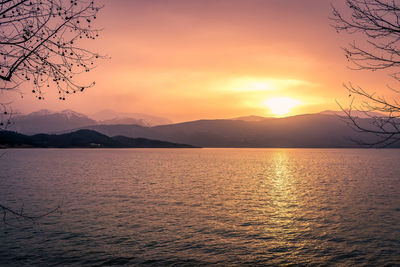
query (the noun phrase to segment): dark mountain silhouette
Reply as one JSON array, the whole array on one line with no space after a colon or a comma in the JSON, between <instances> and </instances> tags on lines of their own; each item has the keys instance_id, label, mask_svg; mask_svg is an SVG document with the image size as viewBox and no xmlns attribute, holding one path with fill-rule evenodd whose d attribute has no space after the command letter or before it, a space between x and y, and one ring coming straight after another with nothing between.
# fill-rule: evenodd
<instances>
[{"instance_id":1,"label":"dark mountain silhouette","mask_svg":"<svg viewBox=\"0 0 400 267\"><path fill-rule=\"evenodd\" d=\"M260 121L266 119L267 117L258 116L252 115L248 116L241 117L233 118L232 119L232 120L236 120L249 121Z\"/></svg>"},{"instance_id":2,"label":"dark mountain silhouette","mask_svg":"<svg viewBox=\"0 0 400 267\"><path fill-rule=\"evenodd\" d=\"M352 117L367 118L369 118L373 116L378 117L385 117L385 115L381 113L377 112L370 111L366 112L361 111L357 110L353 110L351 111L350 112ZM342 110L338 111L326 110L324 111L319 113L319 114L330 115L335 115L344 117L348 117L348 114L345 113L350 111L348 110L346 110L346 112Z\"/></svg>"},{"instance_id":3,"label":"dark mountain silhouette","mask_svg":"<svg viewBox=\"0 0 400 267\"><path fill-rule=\"evenodd\" d=\"M352 140L368 142L373 142L377 140L374 135L362 134L351 128L345 121L336 115L312 114L308 114L282 118L267 118L254 121L238 120L203 120L152 127L144 127L136 125L98 125L85 127L85 128L95 130L109 136L121 135L134 138L140 137L145 138L163 140L171 142L184 143L204 147L294 147L327 148L361 147ZM359 122L366 127L369 127L371 120L359 117ZM400 147L400 144L396 144L391 147Z\"/></svg>"},{"instance_id":4,"label":"dark mountain silhouette","mask_svg":"<svg viewBox=\"0 0 400 267\"><path fill-rule=\"evenodd\" d=\"M155 140L151 140L143 138L130 138L122 136L109 137L105 135L92 130L81 130L70 133L57 135L40 134L29 136L9 131L0 131L0 147L30 147L53 148L87 148L91 147L110 148L192 148L193 146Z\"/></svg>"}]
</instances>

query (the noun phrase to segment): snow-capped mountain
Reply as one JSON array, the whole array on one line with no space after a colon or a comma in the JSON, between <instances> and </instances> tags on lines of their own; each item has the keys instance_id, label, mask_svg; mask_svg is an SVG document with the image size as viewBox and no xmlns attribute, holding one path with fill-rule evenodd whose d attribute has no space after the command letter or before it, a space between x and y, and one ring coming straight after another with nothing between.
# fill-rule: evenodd
<instances>
[{"instance_id":1,"label":"snow-capped mountain","mask_svg":"<svg viewBox=\"0 0 400 267\"><path fill-rule=\"evenodd\" d=\"M48 110L43 109L26 115L18 115L13 117L12 120L13 124L7 129L26 134L47 133L52 133L69 129L73 129L79 127L98 124L96 121L89 118L85 115L71 110L66 110L59 112L55 112Z\"/></svg>"},{"instance_id":2,"label":"snow-capped mountain","mask_svg":"<svg viewBox=\"0 0 400 267\"><path fill-rule=\"evenodd\" d=\"M153 126L164 125L173 123L171 120L161 117L140 113L128 113L118 112L111 110L106 109L95 113L89 117L97 121L101 124L135 124L143 126ZM137 123L131 123L136 122Z\"/></svg>"},{"instance_id":3,"label":"snow-capped mountain","mask_svg":"<svg viewBox=\"0 0 400 267\"><path fill-rule=\"evenodd\" d=\"M51 133L65 132L66 131L87 126L91 126L100 124L103 125L137 125L147 127L151 127L157 125L168 124L172 122L167 119L140 113L120 113L108 110L104 110L98 113L92 118L84 114L76 112L72 110L65 110L57 112L45 109L24 115L16 115L12 117L12 125L6 129L24 134Z\"/></svg>"}]
</instances>

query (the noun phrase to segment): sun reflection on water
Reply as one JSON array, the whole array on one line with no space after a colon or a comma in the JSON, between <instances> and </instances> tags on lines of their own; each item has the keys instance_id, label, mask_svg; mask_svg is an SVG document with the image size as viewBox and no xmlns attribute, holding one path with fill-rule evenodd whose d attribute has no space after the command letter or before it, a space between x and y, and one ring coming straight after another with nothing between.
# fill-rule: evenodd
<instances>
[{"instance_id":1,"label":"sun reflection on water","mask_svg":"<svg viewBox=\"0 0 400 267\"><path fill-rule=\"evenodd\" d=\"M54 203L61 194L66 196L62 217L48 217L42 234L29 235L26 231L12 230L13 234L0 233L4 249L0 251L0 266L3 259L10 260L44 250L44 256L26 258L26 265L39 265L52 256L55 264L65 264L69 257L74 265L83 265L86 261L100 266L107 260L126 259L126 265L140 265L150 262L154 265L227 265L231 266L322 265L357 265L361 262L376 266L393 265L400 260L398 251L400 236L399 219L399 151L385 151L296 149L232 149L160 150L15 150L2 162L2 177L9 186L2 189L0 196L3 200L18 196L28 204L40 207ZM25 190L16 191L13 185L37 187L27 195ZM31 171L40 164L46 167ZM51 247L46 240L54 240ZM21 255L19 247L25 248ZM60 259L60 255L65 255L66 259Z\"/></svg>"}]
</instances>

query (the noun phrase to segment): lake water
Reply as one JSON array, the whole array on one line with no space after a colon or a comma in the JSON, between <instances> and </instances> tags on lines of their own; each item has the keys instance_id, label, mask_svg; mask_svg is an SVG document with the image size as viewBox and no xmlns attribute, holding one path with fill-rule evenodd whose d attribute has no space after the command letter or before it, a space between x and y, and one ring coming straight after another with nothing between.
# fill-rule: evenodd
<instances>
[{"instance_id":1,"label":"lake water","mask_svg":"<svg viewBox=\"0 0 400 267\"><path fill-rule=\"evenodd\" d=\"M11 215L6 217L6 224L0 224L0 265L14 266L33 265L37 266L60 265L84 266L135 265L163 266L168 265L309 265L400 265L400 150L324 149L85 149L24 149L7 151L0 160L0 203L17 209L23 207L27 214L40 214L62 203L61 213L53 213L35 223L16 221Z\"/></svg>"}]
</instances>

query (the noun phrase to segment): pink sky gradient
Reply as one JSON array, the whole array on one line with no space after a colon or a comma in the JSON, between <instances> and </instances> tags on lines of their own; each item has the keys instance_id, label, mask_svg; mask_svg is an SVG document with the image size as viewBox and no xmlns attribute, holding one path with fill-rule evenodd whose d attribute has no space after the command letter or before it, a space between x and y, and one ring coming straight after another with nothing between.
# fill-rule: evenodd
<instances>
[{"instance_id":1,"label":"pink sky gradient","mask_svg":"<svg viewBox=\"0 0 400 267\"><path fill-rule=\"evenodd\" d=\"M82 93L68 97L66 101L59 101L55 89L46 90L45 101L38 101L30 91L29 83L22 86L23 100L14 94L14 108L25 113L45 108L55 110L71 109L88 114L104 109L111 109L122 112L138 112L164 116L176 122L204 118L226 118L251 115L272 116L265 102L271 98L284 97L296 99L300 104L292 109L289 115L318 112L328 109L338 109L335 99L347 104L349 98L341 83L351 81L373 91L384 89L385 85L392 80L385 74L349 70L341 47L356 37L337 33L330 25L329 17L331 13L330 0L203 0L199 1L185 0L104 0L105 7L98 16L97 26L104 29L99 40L81 45L111 57L100 62L99 67L88 74L81 75L80 81L96 81L96 86ZM343 1L334 1L341 6Z\"/></svg>"}]
</instances>

